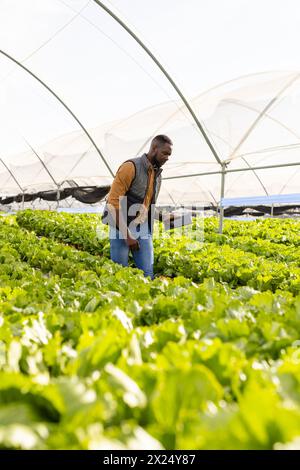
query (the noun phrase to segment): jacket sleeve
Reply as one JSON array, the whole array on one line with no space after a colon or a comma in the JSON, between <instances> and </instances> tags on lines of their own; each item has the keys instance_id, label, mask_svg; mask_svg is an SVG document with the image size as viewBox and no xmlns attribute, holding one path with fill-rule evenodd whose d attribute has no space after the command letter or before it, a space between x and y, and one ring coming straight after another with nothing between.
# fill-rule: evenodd
<instances>
[{"instance_id":1,"label":"jacket sleeve","mask_svg":"<svg viewBox=\"0 0 300 470\"><path fill-rule=\"evenodd\" d=\"M128 161L123 163L119 168L113 182L109 193L107 199L107 203L112 205L115 209L119 209L119 199L126 194L131 185L132 182L135 176L135 167L133 162Z\"/></svg>"}]
</instances>

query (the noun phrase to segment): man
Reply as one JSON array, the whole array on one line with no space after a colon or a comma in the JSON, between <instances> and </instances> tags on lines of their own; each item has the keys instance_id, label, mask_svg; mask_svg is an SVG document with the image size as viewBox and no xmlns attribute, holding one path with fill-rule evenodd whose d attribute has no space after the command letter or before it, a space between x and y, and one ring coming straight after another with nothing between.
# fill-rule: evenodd
<instances>
[{"instance_id":1,"label":"man","mask_svg":"<svg viewBox=\"0 0 300 470\"><path fill-rule=\"evenodd\" d=\"M113 261L124 266L128 265L129 252L131 250L136 266L153 280L153 263L154 259L152 237L155 209L155 205L161 185L161 177L162 167L168 160L172 153L172 142L170 138L164 135L157 135L152 141L148 153L124 162L119 168L112 184L104 211L103 222L110 224L110 256ZM172 220L172 214L168 218Z\"/></svg>"}]
</instances>

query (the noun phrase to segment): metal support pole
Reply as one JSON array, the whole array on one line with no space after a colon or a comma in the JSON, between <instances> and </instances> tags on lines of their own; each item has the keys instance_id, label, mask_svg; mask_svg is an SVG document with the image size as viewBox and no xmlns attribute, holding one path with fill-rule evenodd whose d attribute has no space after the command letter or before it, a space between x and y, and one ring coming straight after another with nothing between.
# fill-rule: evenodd
<instances>
[{"instance_id":1,"label":"metal support pole","mask_svg":"<svg viewBox=\"0 0 300 470\"><path fill-rule=\"evenodd\" d=\"M22 187L10 169L6 163L4 162L2 158L0 158L0 162L1 162L8 172L19 188L23 193L24 191Z\"/></svg>"},{"instance_id":2,"label":"metal support pole","mask_svg":"<svg viewBox=\"0 0 300 470\"><path fill-rule=\"evenodd\" d=\"M219 220L219 233L222 234L223 228L224 208L222 204L222 199L224 198L225 188L225 181L226 167L226 163L223 162L222 164L221 183L221 190L220 201Z\"/></svg>"},{"instance_id":3,"label":"metal support pole","mask_svg":"<svg viewBox=\"0 0 300 470\"><path fill-rule=\"evenodd\" d=\"M20 67L29 74L36 80L54 96L71 115L79 125L89 140L96 150L98 154L108 170L111 176L114 177L114 173L113 172L96 143L87 130L78 118L62 99L44 82L36 75L32 71L27 68L20 62L16 59L4 51L0 49L0 54L1 54Z\"/></svg>"},{"instance_id":4,"label":"metal support pole","mask_svg":"<svg viewBox=\"0 0 300 470\"><path fill-rule=\"evenodd\" d=\"M60 187L58 184L57 191L57 202L56 211L59 207L60 195Z\"/></svg>"},{"instance_id":5,"label":"metal support pole","mask_svg":"<svg viewBox=\"0 0 300 470\"><path fill-rule=\"evenodd\" d=\"M274 213L274 204L272 204L271 207L271 217L273 217Z\"/></svg>"},{"instance_id":6,"label":"metal support pole","mask_svg":"<svg viewBox=\"0 0 300 470\"><path fill-rule=\"evenodd\" d=\"M207 134L205 130L191 106L189 102L171 76L156 57L134 32L130 29L128 25L123 22L119 16L118 16L111 10L100 0L94 0L95 3L101 8L119 24L140 46L153 61L157 66L169 82L173 88L179 96L192 117L197 127L205 140L213 155L217 162L221 165L222 163L220 158L217 152Z\"/></svg>"},{"instance_id":7,"label":"metal support pole","mask_svg":"<svg viewBox=\"0 0 300 470\"><path fill-rule=\"evenodd\" d=\"M38 159L41 164L47 173L48 174L55 185L58 186L58 184L51 173L50 172L48 168L45 164L44 162L37 152L25 138L23 135L22 137L26 144L31 150Z\"/></svg>"},{"instance_id":8,"label":"metal support pole","mask_svg":"<svg viewBox=\"0 0 300 470\"><path fill-rule=\"evenodd\" d=\"M22 196L22 207L21 205L22 209L23 211L24 209L24 202L25 196L23 191Z\"/></svg>"},{"instance_id":9,"label":"metal support pole","mask_svg":"<svg viewBox=\"0 0 300 470\"><path fill-rule=\"evenodd\" d=\"M249 171L258 170L270 169L287 167L300 166L300 160L299 162L283 164L274 165L249 167L234 169L230 169L226 170L226 173L232 173ZM221 174L221 171L212 171L214 172L209 172L180 175L180 176L167 177L163 178L163 180L167 180L178 179L194 177L203 176L213 175L217 174ZM225 163L230 164L230 160Z\"/></svg>"}]
</instances>

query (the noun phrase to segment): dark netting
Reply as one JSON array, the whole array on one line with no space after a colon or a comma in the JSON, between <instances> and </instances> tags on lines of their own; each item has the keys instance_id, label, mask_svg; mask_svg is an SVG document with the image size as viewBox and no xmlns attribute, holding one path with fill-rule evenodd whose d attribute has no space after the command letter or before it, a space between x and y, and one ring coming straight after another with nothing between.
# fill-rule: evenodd
<instances>
[{"instance_id":1,"label":"dark netting","mask_svg":"<svg viewBox=\"0 0 300 470\"><path fill-rule=\"evenodd\" d=\"M5 204L12 204L15 200L15 198L13 197L8 197L4 198L1 198L1 202L0 200L1 204L7 205Z\"/></svg>"},{"instance_id":2,"label":"dark netting","mask_svg":"<svg viewBox=\"0 0 300 470\"><path fill-rule=\"evenodd\" d=\"M41 191L36 193L26 194L19 194L15 196L3 197L0 198L0 204L5 205L15 203L29 202L33 201L37 199L41 199L47 201L58 201L63 200L69 197L72 197L78 201L87 204L91 204L96 203L102 200L108 193L110 189L109 184L108 186L98 187L76 187L66 188L59 190Z\"/></svg>"},{"instance_id":3,"label":"dark netting","mask_svg":"<svg viewBox=\"0 0 300 470\"><path fill-rule=\"evenodd\" d=\"M300 205L284 205L276 207L262 205L258 206L237 207L231 206L224 209L224 216L229 217L233 216L237 216L247 214L258 216L267 214L280 215L287 213L295 213L300 210Z\"/></svg>"},{"instance_id":4,"label":"dark netting","mask_svg":"<svg viewBox=\"0 0 300 470\"><path fill-rule=\"evenodd\" d=\"M73 197L77 200L83 203L89 204L101 201L108 193L110 189L110 186L103 186L105 187L91 188L72 188L72 197Z\"/></svg>"},{"instance_id":5,"label":"dark netting","mask_svg":"<svg viewBox=\"0 0 300 470\"><path fill-rule=\"evenodd\" d=\"M20 203L24 201L25 202L30 202L38 198L38 193L34 193L36 194L26 194L22 195L20 194L14 197L14 202ZM3 203L2 201L1 203Z\"/></svg>"},{"instance_id":6,"label":"dark netting","mask_svg":"<svg viewBox=\"0 0 300 470\"><path fill-rule=\"evenodd\" d=\"M66 199L68 197L65 192L65 190L61 190L59 191L46 191L37 193L37 197L44 200L49 201L53 201Z\"/></svg>"},{"instance_id":7,"label":"dark netting","mask_svg":"<svg viewBox=\"0 0 300 470\"><path fill-rule=\"evenodd\" d=\"M88 186L80 187L73 185L73 187L63 188L59 190L55 190L41 191L34 193L27 194L27 193L10 196L0 197L0 204L7 205L14 203L30 202L38 199L55 202L71 197L80 202L86 204L93 204L102 201L108 193L110 189L110 185L100 187ZM251 206L231 206L224 208L224 216L227 217L249 215L257 217L263 216L266 214L281 215L285 214L292 215L300 215L300 204L295 205L288 205L272 206L263 205ZM188 205L190 206L185 205L184 208L191 210L193 216L199 215L198 211L208 211L219 212L219 208L217 206L209 205ZM175 207L168 206L168 210L173 210Z\"/></svg>"}]
</instances>

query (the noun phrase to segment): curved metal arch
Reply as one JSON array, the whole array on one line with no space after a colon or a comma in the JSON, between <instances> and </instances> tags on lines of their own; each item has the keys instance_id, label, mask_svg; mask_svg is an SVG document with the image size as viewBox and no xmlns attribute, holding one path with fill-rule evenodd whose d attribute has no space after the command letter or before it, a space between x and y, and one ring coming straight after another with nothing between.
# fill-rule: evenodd
<instances>
[{"instance_id":1,"label":"curved metal arch","mask_svg":"<svg viewBox=\"0 0 300 470\"><path fill-rule=\"evenodd\" d=\"M89 152L90 148L88 148L79 158L68 173L67 178L71 177L72 173L79 164L86 154Z\"/></svg>"},{"instance_id":2,"label":"curved metal arch","mask_svg":"<svg viewBox=\"0 0 300 470\"><path fill-rule=\"evenodd\" d=\"M253 172L254 176L255 176L262 187L267 196L268 195L269 195L267 190L265 186L260 178L254 169L252 170L251 166L249 162L244 158L246 157L241 156L242 159L246 164ZM212 135L214 135L222 141L231 148L231 145L223 138L219 136L215 133L211 132Z\"/></svg>"},{"instance_id":3,"label":"curved metal arch","mask_svg":"<svg viewBox=\"0 0 300 470\"><path fill-rule=\"evenodd\" d=\"M279 194L282 194L283 191L287 186L290 182L290 181L294 179L297 174L298 173L300 172L300 168L299 168L297 169L296 169L295 173L288 178L288 179L285 184L284 184L279 192Z\"/></svg>"},{"instance_id":4,"label":"curved metal arch","mask_svg":"<svg viewBox=\"0 0 300 470\"><path fill-rule=\"evenodd\" d=\"M214 157L219 164L222 165L221 160L206 133L203 127L192 108L188 101L172 78L166 70L150 50L132 30L114 13L105 5L101 1L97 0L93 0L94 2L114 19L142 48L147 54L151 58L161 71L175 90L185 105L188 110L201 133L214 156Z\"/></svg>"},{"instance_id":5,"label":"curved metal arch","mask_svg":"<svg viewBox=\"0 0 300 470\"><path fill-rule=\"evenodd\" d=\"M247 152L239 154L236 158L241 158L247 156L265 154L263 153L277 152L283 150L289 150L298 149L300 146L300 141L299 143L295 143L278 146L272 147L268 147L257 150L251 152ZM283 167L286 164L282 164Z\"/></svg>"},{"instance_id":6,"label":"curved metal arch","mask_svg":"<svg viewBox=\"0 0 300 470\"><path fill-rule=\"evenodd\" d=\"M298 74L291 79L280 91L268 104L256 119L252 125L238 145L232 153L231 156L237 151L252 131L262 117L264 116L272 120L289 132L299 138L299 136L294 132L282 123L273 117L268 115L267 112L274 103L284 91L288 88L300 77L300 73L296 73ZM247 160L240 154L239 158L242 158L248 166L248 170L252 171L262 187L266 194L269 194L265 187L255 170L257 169L261 169L261 167L256 168L251 166ZM243 107L258 112L256 109L238 102L231 101L227 100L232 104ZM200 96L204 95L208 92L220 86L216 86L205 92L199 95ZM227 170L226 173L230 173L234 171ZM285 165L281 165L279 166L274 166L276 167L287 166ZM230 80L229 83L236 80ZM274 168L271 165L270 168ZM242 172L242 169L238 170ZM184 176L189 176L188 174Z\"/></svg>"},{"instance_id":7,"label":"curved metal arch","mask_svg":"<svg viewBox=\"0 0 300 470\"><path fill-rule=\"evenodd\" d=\"M271 120L278 125L296 137L300 139L300 136L287 126L271 116L265 112L265 117ZM250 110L254 112L259 113L257 109L247 104L238 101L232 100L224 100L224 102ZM255 170L252 170L250 163L245 159L243 155L238 155L237 158L241 158L253 172L263 189L268 196L268 192L259 176L258 175ZM175 115L176 115L178 111L177 109L174 113L165 120L163 124L156 128L157 131L167 122ZM223 138L217 134L211 131L211 135L213 135L218 138L230 147L230 144ZM148 139L139 150L140 153L150 139ZM236 80L231 80L223 83L230 83ZM207 91L208 92L219 87L214 87ZM206 95L206 92L205 92L198 96Z\"/></svg>"},{"instance_id":8,"label":"curved metal arch","mask_svg":"<svg viewBox=\"0 0 300 470\"><path fill-rule=\"evenodd\" d=\"M202 188L205 187L205 190L209 193L215 204L216 206L218 203L213 194L209 189L206 188L208 187L201 182L201 185L199 181L200 180L196 180L195 182L197 186Z\"/></svg>"},{"instance_id":9,"label":"curved metal arch","mask_svg":"<svg viewBox=\"0 0 300 470\"><path fill-rule=\"evenodd\" d=\"M42 166L38 172L36 173L35 178L39 178L38 177L41 173L42 170L45 169L43 164ZM53 154L47 163L49 164L54 158L54 156Z\"/></svg>"},{"instance_id":10,"label":"curved metal arch","mask_svg":"<svg viewBox=\"0 0 300 470\"><path fill-rule=\"evenodd\" d=\"M240 156L241 159L245 162L249 169L251 169L251 170L261 186L266 194L266 195L270 195L269 194L266 188L258 174L256 172L254 168L253 170L250 164L245 158L244 156ZM218 138L230 148L231 148L231 146L225 139L213 132L211 132L211 134ZM232 184L228 190L231 189L232 185L234 184L236 180L232 183Z\"/></svg>"},{"instance_id":11,"label":"curved metal arch","mask_svg":"<svg viewBox=\"0 0 300 470\"><path fill-rule=\"evenodd\" d=\"M277 119L271 116L266 112L264 116L272 121L293 135L300 140L300 136L295 132L283 123L281 122ZM240 101L226 99L224 102L228 102L230 104L244 108L254 112L259 113L259 112L256 108L245 103L239 102ZM266 194L269 195L268 192L265 187L260 178L257 174L255 170L253 170L253 172L263 188ZM243 155L239 155L235 158L240 158L246 163L249 168L251 168L251 166L248 161L247 161ZM279 193L280 194L285 188L289 182L293 177L293 175L283 186ZM296 174L299 170L298 170L294 173Z\"/></svg>"},{"instance_id":12,"label":"curved metal arch","mask_svg":"<svg viewBox=\"0 0 300 470\"><path fill-rule=\"evenodd\" d=\"M264 75L270 72L262 72L254 74L249 74L237 77L237 78L225 81L208 89L204 91L194 98L194 101L198 100L211 92L231 83L237 82L240 80L248 78L253 77ZM222 101L237 105L256 112L259 113L259 111L249 105L236 101L227 99ZM157 133L161 127L167 124L178 112L182 111L183 105L175 111L160 125L156 128L155 133ZM293 134L298 138L300 138L296 133L275 118L267 114L264 115L275 122L289 132ZM137 156L149 142L151 140L149 137L143 145L139 150L136 155ZM210 132L212 136L214 132Z\"/></svg>"},{"instance_id":13,"label":"curved metal arch","mask_svg":"<svg viewBox=\"0 0 300 470\"><path fill-rule=\"evenodd\" d=\"M85 156L92 146L93 145L90 145L87 150L87 151L83 153L83 154L80 158ZM55 155L52 155L48 163L50 163L55 157ZM43 168L42 167L38 173L37 173L36 177L38 177ZM74 165L76 166L73 166L71 171L73 171L74 167L76 167L78 163L78 162ZM79 137L77 136L73 139L72 143ZM65 182L63 181L60 185L61 185ZM68 179L68 176L67 177Z\"/></svg>"},{"instance_id":14,"label":"curved metal arch","mask_svg":"<svg viewBox=\"0 0 300 470\"><path fill-rule=\"evenodd\" d=\"M10 175L13 179L22 192L23 193L24 193L24 189L21 186L16 178L13 173L3 160L1 157L0 160L3 165L9 173Z\"/></svg>"},{"instance_id":15,"label":"curved metal arch","mask_svg":"<svg viewBox=\"0 0 300 470\"><path fill-rule=\"evenodd\" d=\"M44 82L35 74L29 69L16 59L4 51L0 49L0 54L1 54L13 62L34 78L36 80L56 98L71 115L79 125L85 134L93 145L101 159L103 161L111 176L114 177L114 174L102 153L98 147L96 143L89 133L85 127L78 118L63 100Z\"/></svg>"},{"instance_id":16,"label":"curved metal arch","mask_svg":"<svg viewBox=\"0 0 300 470\"><path fill-rule=\"evenodd\" d=\"M23 135L22 137L26 144L31 150L38 159L42 166L50 177L51 179L57 187L58 189L59 187L59 185L47 167L41 158L36 151L32 146L25 138Z\"/></svg>"},{"instance_id":17,"label":"curved metal arch","mask_svg":"<svg viewBox=\"0 0 300 470\"><path fill-rule=\"evenodd\" d=\"M233 173L249 171L279 168L287 167L300 166L300 160L299 162L283 164L266 165L251 167L243 168L231 169L227 169L226 168L225 173ZM220 170L217 171L207 172L191 174L187 174L183 175L167 177L161 178L164 180L180 179L187 178L212 175L220 174L223 172Z\"/></svg>"},{"instance_id":18,"label":"curved metal arch","mask_svg":"<svg viewBox=\"0 0 300 470\"><path fill-rule=\"evenodd\" d=\"M3 184L3 186L5 189L8 182L12 177L11 173L9 173L8 177Z\"/></svg>"},{"instance_id":19,"label":"curved metal arch","mask_svg":"<svg viewBox=\"0 0 300 470\"><path fill-rule=\"evenodd\" d=\"M284 92L285 91L296 81L300 78L300 73L298 73L286 84L285 84L283 88L278 92L274 98L272 98L260 113L256 119L254 120L252 124L241 139L234 149L232 153L227 161L228 163L233 160L235 155L240 148L241 146L249 136L267 112Z\"/></svg>"},{"instance_id":20,"label":"curved metal arch","mask_svg":"<svg viewBox=\"0 0 300 470\"><path fill-rule=\"evenodd\" d=\"M254 107L248 104L241 102L237 100L230 99L226 99L221 101L228 103L235 106L244 108L248 110L252 111L258 114L261 112ZM281 127L294 136L298 139L300 139L300 135L298 135L298 134L283 123L269 114L265 113L265 117L272 121L280 127ZM240 155L236 156L239 157L239 156Z\"/></svg>"},{"instance_id":21,"label":"curved metal arch","mask_svg":"<svg viewBox=\"0 0 300 470\"><path fill-rule=\"evenodd\" d=\"M286 188L289 183L294 179L297 174L298 172L299 174L300 169L298 169L287 181L284 186L283 186L279 192L279 194L282 194L283 192Z\"/></svg>"},{"instance_id":22,"label":"curved metal arch","mask_svg":"<svg viewBox=\"0 0 300 470\"><path fill-rule=\"evenodd\" d=\"M240 156L240 157L246 164L251 171L253 171L255 177L256 177L260 184L267 196L268 195L269 195L267 190L262 181L256 172L255 169L252 169L250 164L249 163L244 157L245 156ZM214 132L211 132L211 134L219 139L224 143L230 148L231 148L231 145L225 139ZM167 179L169 178L165 178L163 179Z\"/></svg>"},{"instance_id":23,"label":"curved metal arch","mask_svg":"<svg viewBox=\"0 0 300 470\"><path fill-rule=\"evenodd\" d=\"M300 139L300 136L295 132L283 123L282 122L266 113L265 112L265 117L269 119L278 125L297 138ZM254 112L259 113L259 111L254 107L242 102L226 99L228 100L224 100L224 102L228 102L230 104L244 108ZM269 195L268 192L265 187L260 178L257 174L255 170L253 170L253 172L263 188L267 195ZM247 164L250 169L252 167L251 166L247 160L245 159L243 155L237 155L236 158L240 158ZM291 176L288 180L283 186L279 193L280 195L289 182L294 176ZM298 173L299 169L294 174ZM256 152L252 153L255 154Z\"/></svg>"},{"instance_id":24,"label":"curved metal arch","mask_svg":"<svg viewBox=\"0 0 300 470\"><path fill-rule=\"evenodd\" d=\"M266 195L269 196L269 194L266 188L258 174L256 173L255 169L252 169L252 168L248 161L243 157L240 158L245 162L247 166L253 173L256 178L263 189ZM227 189L228 192L234 185L238 179L238 178L234 180L230 186ZM225 192L226 194L226 191Z\"/></svg>"},{"instance_id":25,"label":"curved metal arch","mask_svg":"<svg viewBox=\"0 0 300 470\"><path fill-rule=\"evenodd\" d=\"M268 70L260 72L247 74L243 75L239 75L238 77L232 79L226 80L205 90L195 97L195 100L197 100L203 96L226 85L236 82L240 81L241 80L259 76L262 76L268 74L278 73L282 73L282 70L275 70L271 71L269 70ZM290 77L291 73L292 72L285 72L289 74ZM296 70L293 72L296 73Z\"/></svg>"}]
</instances>

